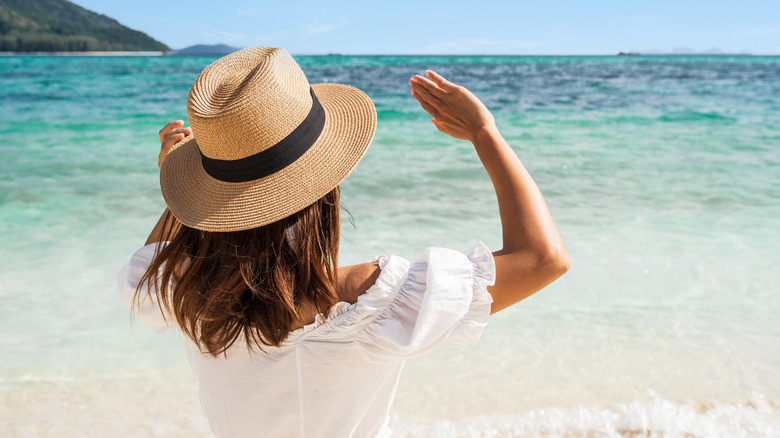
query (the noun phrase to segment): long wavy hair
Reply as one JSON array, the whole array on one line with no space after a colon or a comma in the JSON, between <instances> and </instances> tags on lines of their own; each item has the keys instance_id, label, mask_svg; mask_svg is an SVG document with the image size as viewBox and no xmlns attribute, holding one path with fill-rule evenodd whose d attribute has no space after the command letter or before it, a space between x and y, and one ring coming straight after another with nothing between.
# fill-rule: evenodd
<instances>
[{"instance_id":1,"label":"long wavy hair","mask_svg":"<svg viewBox=\"0 0 780 438\"><path fill-rule=\"evenodd\" d=\"M338 257L340 222L339 191L338 187L312 205L282 220L253 229L231 232L206 232L179 224L178 228L172 225L175 220L169 212L164 229L170 230L166 246L159 245L152 262L142 278L134 298L136 304L142 296L145 285L150 294L156 293L163 315L173 316L181 329L203 351L215 356L226 352L242 335L248 347L281 346L295 323L302 320L300 313L302 305L311 306L323 317L338 300L335 288Z\"/></svg>"}]
</instances>

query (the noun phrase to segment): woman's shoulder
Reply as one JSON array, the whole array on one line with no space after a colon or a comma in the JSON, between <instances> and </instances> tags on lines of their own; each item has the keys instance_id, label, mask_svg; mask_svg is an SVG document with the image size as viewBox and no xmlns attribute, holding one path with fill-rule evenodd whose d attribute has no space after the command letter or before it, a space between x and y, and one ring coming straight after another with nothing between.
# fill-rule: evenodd
<instances>
[{"instance_id":1,"label":"woman's shoulder","mask_svg":"<svg viewBox=\"0 0 780 438\"><path fill-rule=\"evenodd\" d=\"M369 290L400 289L404 286L407 291L424 293L428 286L436 286L440 281L447 282L457 278L462 279L470 278L473 273L476 279L483 280L490 285L494 282L495 268L492 254L486 246L480 243L467 255L451 249L431 247L426 249L423 255L412 263L399 256L378 256L373 262L338 267L336 287L339 300L352 304L357 302Z\"/></svg>"},{"instance_id":2,"label":"woman's shoulder","mask_svg":"<svg viewBox=\"0 0 780 438\"><path fill-rule=\"evenodd\" d=\"M381 272L380 266L378 261L339 267L337 273L337 294L340 301L351 303L355 303L360 295L366 292L369 288L375 284Z\"/></svg>"},{"instance_id":3,"label":"woman's shoulder","mask_svg":"<svg viewBox=\"0 0 780 438\"><path fill-rule=\"evenodd\" d=\"M495 269L491 252L481 243L469 255L443 248L428 248L414 263L397 256L379 257L375 263L356 265L345 271L343 282L346 291L359 295L350 297L357 301L332 321L334 326L348 326L357 328L353 338L365 353L379 357L403 359L429 351L449 341L464 344L472 344L478 340L490 313L492 299L486 287L494 283Z\"/></svg>"}]
</instances>

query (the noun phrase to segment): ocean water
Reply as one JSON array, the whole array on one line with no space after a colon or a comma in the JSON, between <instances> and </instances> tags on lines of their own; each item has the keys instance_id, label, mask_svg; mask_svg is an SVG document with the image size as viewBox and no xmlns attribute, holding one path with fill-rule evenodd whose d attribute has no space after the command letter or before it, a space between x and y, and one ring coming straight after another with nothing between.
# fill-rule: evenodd
<instances>
[{"instance_id":1,"label":"ocean water","mask_svg":"<svg viewBox=\"0 0 780 438\"><path fill-rule=\"evenodd\" d=\"M469 348L452 346L407 363L390 423L400 437L650 436L689 437L780 437L780 154L780 57L297 57L310 81L357 85L373 98L380 116L375 143L352 176L342 184L343 201L355 220L343 228L342 263L358 263L381 253L417 258L426 246L446 246L466 252L480 240L497 250L501 243L496 200L472 147L438 133L408 92L407 78L429 67L470 88L494 111L501 131L539 184L570 252L573 267L562 279L519 305L493 316L479 344ZM159 57L0 57L0 392L0 436L209 436L178 334L157 335L132 319L115 296L114 275L141 244L164 207L157 182L157 130L170 119L186 119L185 98L196 75L215 58Z\"/></svg>"}]
</instances>

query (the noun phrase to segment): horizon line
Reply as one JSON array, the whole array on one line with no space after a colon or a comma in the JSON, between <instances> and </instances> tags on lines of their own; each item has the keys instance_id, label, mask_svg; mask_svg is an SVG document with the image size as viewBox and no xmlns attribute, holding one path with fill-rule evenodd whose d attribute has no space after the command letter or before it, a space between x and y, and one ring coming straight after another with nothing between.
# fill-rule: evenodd
<instances>
[{"instance_id":1,"label":"horizon line","mask_svg":"<svg viewBox=\"0 0 780 438\"><path fill-rule=\"evenodd\" d=\"M386 54L354 53L291 53L292 56L319 57L443 57L540 57L622 57L628 58L637 57L678 57L691 56L714 57L780 57L780 54L730 53L651 53L632 52L577 54L511 54L507 53L499 54L471 53L443 54L416 54L402 53ZM92 51L20 52L12 52L6 51L0 52L0 56L4 57L19 56L106 56L178 56L182 57L215 56L224 56L229 53L177 54L176 50L170 51Z\"/></svg>"}]
</instances>

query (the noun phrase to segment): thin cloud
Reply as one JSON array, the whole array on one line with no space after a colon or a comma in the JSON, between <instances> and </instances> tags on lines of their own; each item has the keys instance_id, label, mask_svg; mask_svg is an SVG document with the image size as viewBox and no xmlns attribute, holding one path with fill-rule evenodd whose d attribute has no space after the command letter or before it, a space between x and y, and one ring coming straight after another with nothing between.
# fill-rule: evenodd
<instances>
[{"instance_id":1,"label":"thin cloud","mask_svg":"<svg viewBox=\"0 0 780 438\"><path fill-rule=\"evenodd\" d=\"M343 28L347 22L343 19L339 19L334 23L318 24L311 26L307 29L308 33L313 34L317 34L317 35L326 33L336 29Z\"/></svg>"}]
</instances>

